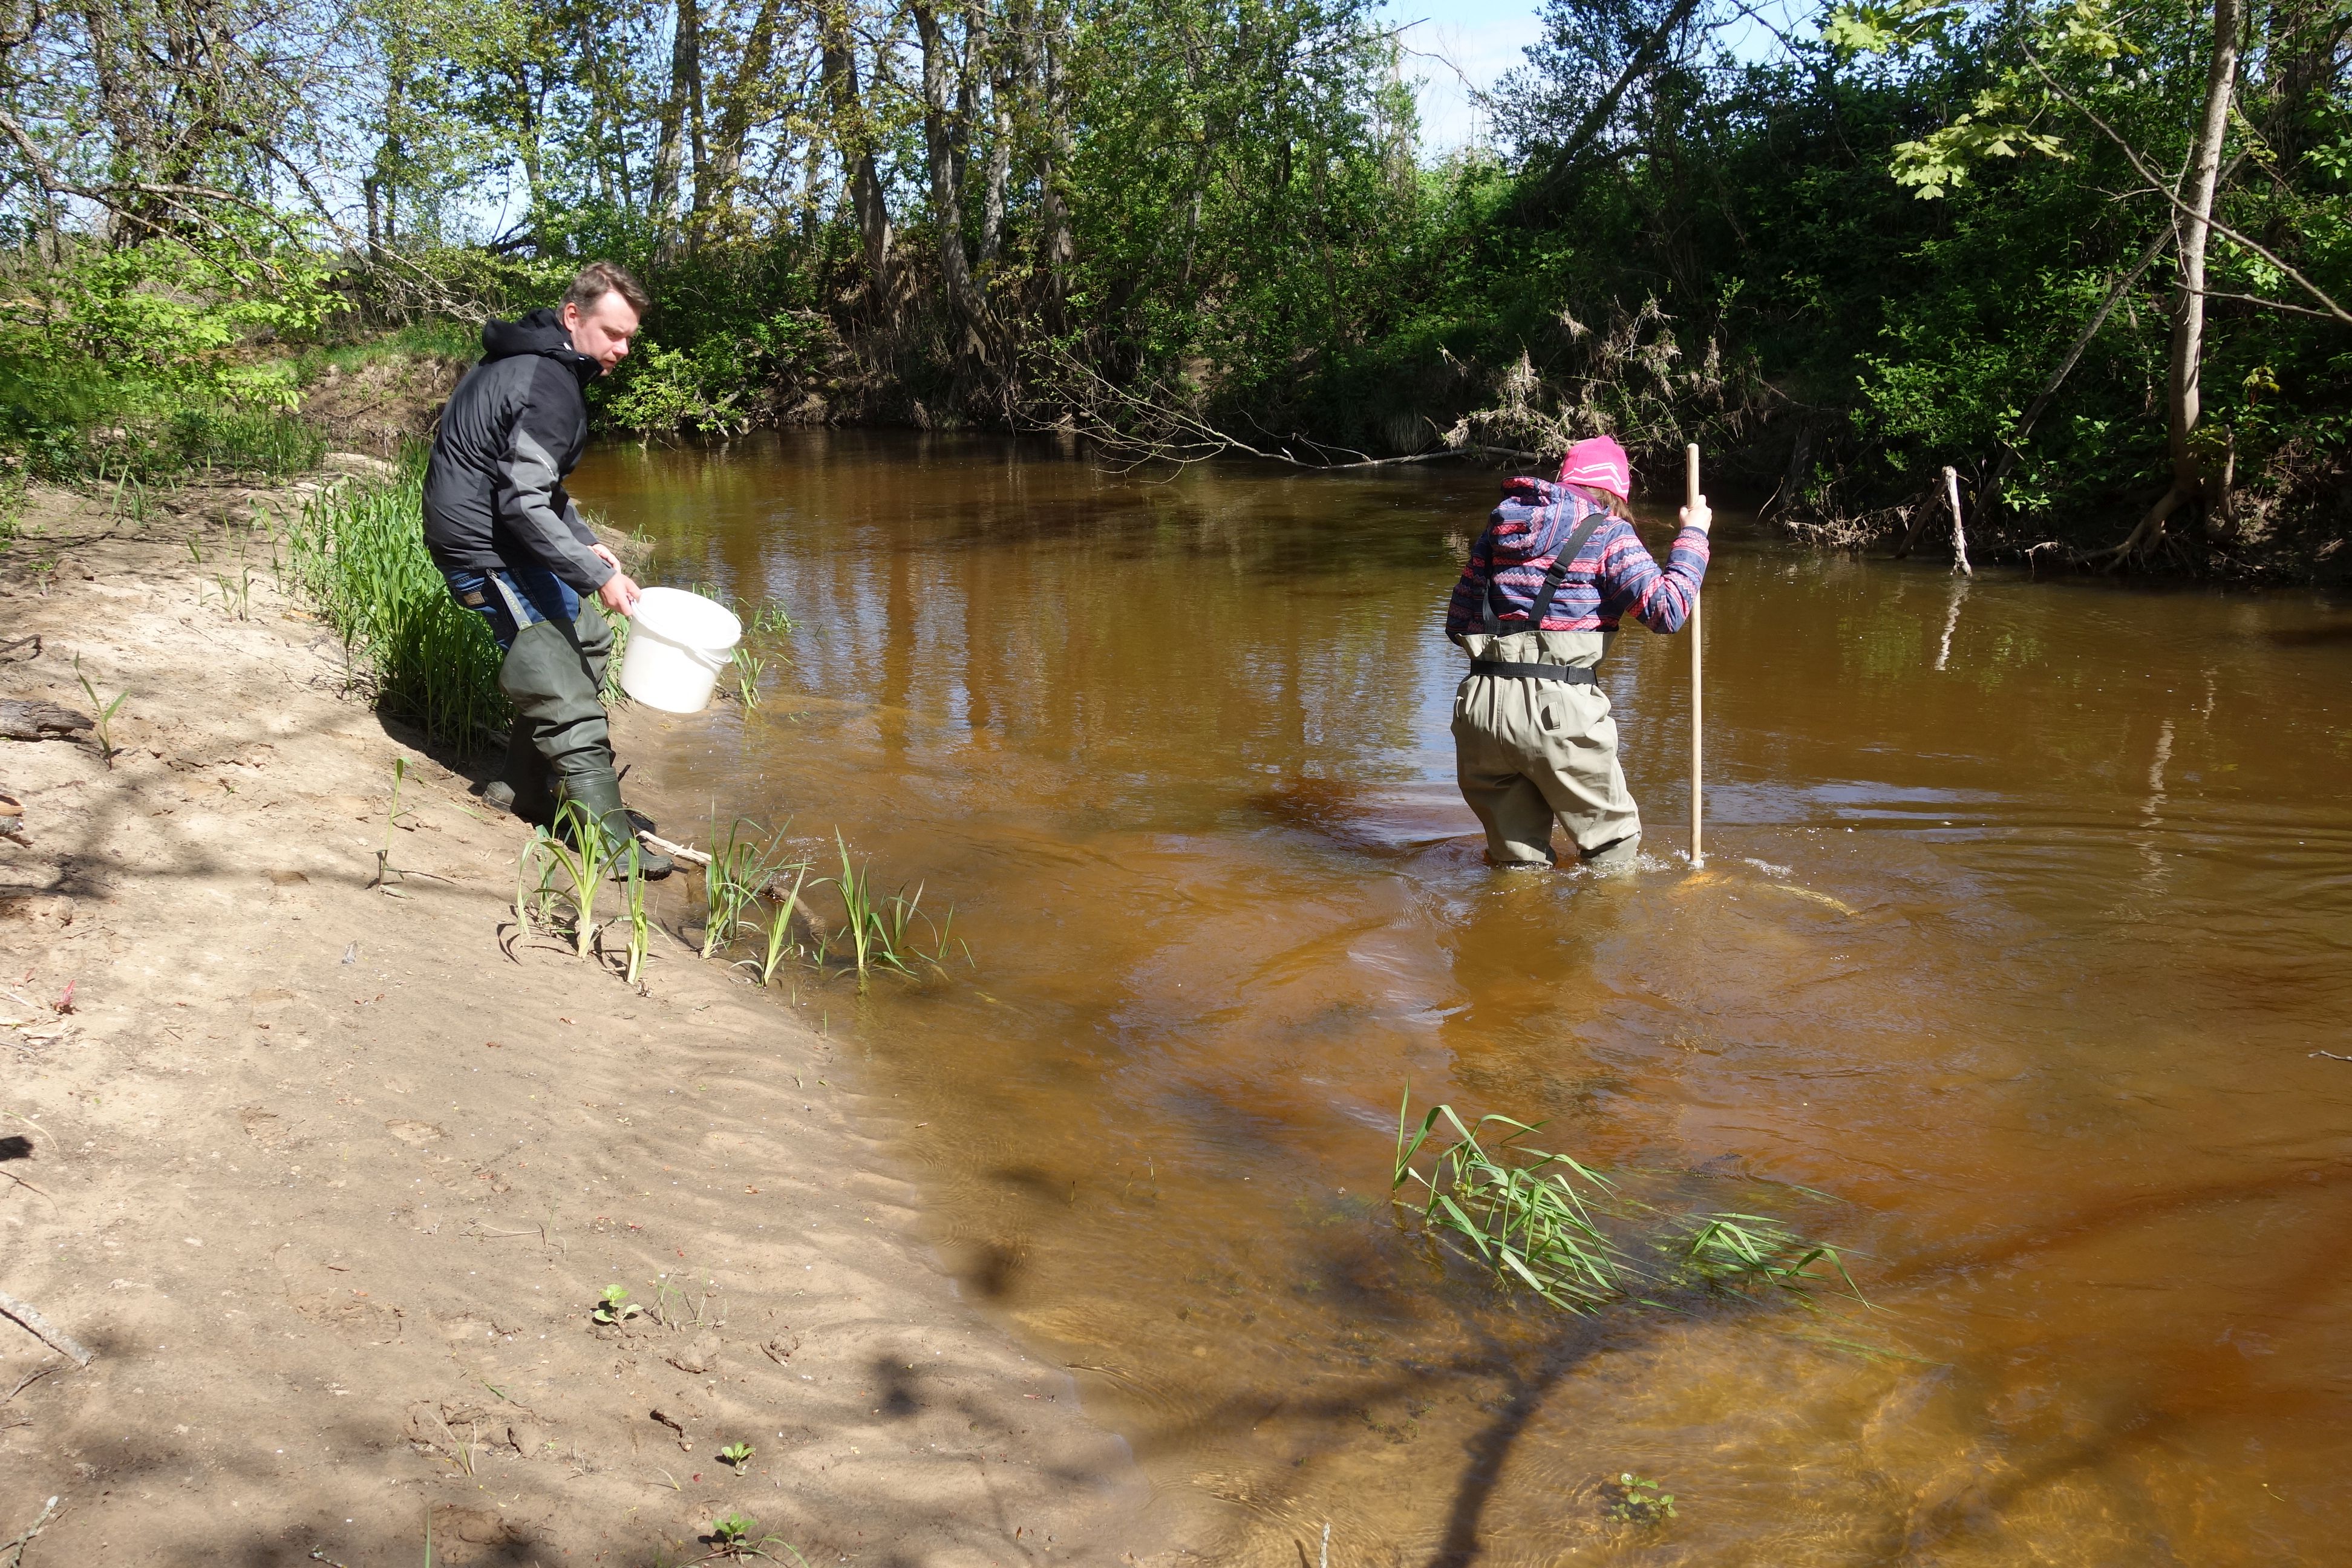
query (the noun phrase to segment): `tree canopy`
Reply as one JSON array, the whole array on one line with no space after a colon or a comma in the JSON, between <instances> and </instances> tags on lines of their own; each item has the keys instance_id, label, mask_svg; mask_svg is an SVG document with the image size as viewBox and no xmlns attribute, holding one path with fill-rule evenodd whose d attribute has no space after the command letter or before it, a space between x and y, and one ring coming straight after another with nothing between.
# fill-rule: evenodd
<instances>
[{"instance_id":1,"label":"tree canopy","mask_svg":"<svg viewBox=\"0 0 2352 1568\"><path fill-rule=\"evenodd\" d=\"M644 349L599 395L612 426L696 437L808 418L1080 430L1139 456L1247 448L1320 463L1482 448L1543 457L1597 427L1653 459L1695 437L1790 526L1843 542L1909 529L1950 464L1990 548L2179 563L2315 562L2346 521L2352 382L2352 105L2347 79L2352 0L2023 0L1828 5L1790 30L1739 0L1543 0L1540 39L1489 97L1494 145L1431 160L1419 148L1407 37L1365 0L0 0L0 216L16 251L0 346L20 404L79 364L236 404L293 396L267 346L546 303L579 260L609 256L640 271L658 299Z\"/></svg>"}]
</instances>

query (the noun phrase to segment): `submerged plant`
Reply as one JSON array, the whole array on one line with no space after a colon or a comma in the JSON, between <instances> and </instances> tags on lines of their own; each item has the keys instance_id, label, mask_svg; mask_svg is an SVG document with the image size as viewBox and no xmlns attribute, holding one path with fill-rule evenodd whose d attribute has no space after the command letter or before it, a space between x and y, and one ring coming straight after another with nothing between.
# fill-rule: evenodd
<instances>
[{"instance_id":1,"label":"submerged plant","mask_svg":"<svg viewBox=\"0 0 2352 1568\"><path fill-rule=\"evenodd\" d=\"M749 652L748 648L739 646L733 652L731 663L739 700L747 711L757 708L760 700L758 684L766 668L766 661Z\"/></svg>"},{"instance_id":2,"label":"submerged plant","mask_svg":"<svg viewBox=\"0 0 2352 1568\"><path fill-rule=\"evenodd\" d=\"M1514 1279L1563 1310L1590 1313L1618 1303L1661 1304L1662 1298L1768 1288L1789 1291L1799 1300L1827 1278L1815 1268L1823 1265L1862 1300L1835 1249L1798 1236L1779 1220L1747 1213L1670 1212L1633 1198L1616 1184L1566 1154L1543 1152L1520 1142L1540 1127L1492 1113L1467 1126L1449 1104L1436 1106L1412 1125L1409 1092L1400 1110L1391 1192L1397 1205L1412 1213L1417 1205L1397 1195L1416 1185L1423 1194L1417 1213L1431 1233L1487 1267L1497 1279ZM1433 1141L1442 1122L1451 1129L1451 1142Z\"/></svg>"},{"instance_id":3,"label":"submerged plant","mask_svg":"<svg viewBox=\"0 0 2352 1568\"><path fill-rule=\"evenodd\" d=\"M1642 1478L1628 1470L1619 1476L1609 1508L1611 1517L1630 1523L1654 1524L1676 1517L1674 1494L1662 1492L1658 1481Z\"/></svg>"}]
</instances>

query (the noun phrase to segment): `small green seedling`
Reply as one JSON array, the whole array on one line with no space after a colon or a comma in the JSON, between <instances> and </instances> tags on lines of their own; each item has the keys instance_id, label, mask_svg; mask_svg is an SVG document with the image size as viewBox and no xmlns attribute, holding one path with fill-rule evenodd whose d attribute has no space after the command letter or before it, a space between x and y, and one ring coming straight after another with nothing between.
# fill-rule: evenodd
<instances>
[{"instance_id":1,"label":"small green seedling","mask_svg":"<svg viewBox=\"0 0 2352 1568\"><path fill-rule=\"evenodd\" d=\"M1618 1479L1619 1494L1609 1507L1612 1517L1631 1523L1654 1524L1676 1517L1674 1495L1661 1492L1656 1481L1624 1471Z\"/></svg>"},{"instance_id":2,"label":"small green seedling","mask_svg":"<svg viewBox=\"0 0 2352 1568\"><path fill-rule=\"evenodd\" d=\"M780 1563L789 1560L803 1568L809 1568L806 1558L782 1538L772 1534L759 1536L754 1533L759 1528L757 1521L737 1510L714 1521L705 1540L712 1548L709 1557L735 1559L760 1558Z\"/></svg>"},{"instance_id":3,"label":"small green seedling","mask_svg":"<svg viewBox=\"0 0 2352 1568\"><path fill-rule=\"evenodd\" d=\"M630 1292L614 1283L604 1289L596 1306L592 1311L592 1320L601 1325L616 1325L642 1314L644 1308L628 1300Z\"/></svg>"},{"instance_id":4,"label":"small green seedling","mask_svg":"<svg viewBox=\"0 0 2352 1568\"><path fill-rule=\"evenodd\" d=\"M102 704L94 687L80 668L79 655L73 658L73 667L77 677L96 710L94 722L103 761L111 769L113 759L121 751L110 740L110 722L129 695L127 689L120 694L110 703Z\"/></svg>"},{"instance_id":5,"label":"small green seedling","mask_svg":"<svg viewBox=\"0 0 2352 1568\"><path fill-rule=\"evenodd\" d=\"M731 1467L737 1474L740 1475L755 1451L753 1446L748 1442L737 1441L719 1449L718 1455L719 1458Z\"/></svg>"},{"instance_id":6,"label":"small green seedling","mask_svg":"<svg viewBox=\"0 0 2352 1568\"><path fill-rule=\"evenodd\" d=\"M399 794L405 776L405 757L395 754L393 784L387 812L386 830L383 844L376 853L377 866L374 877L369 885L371 889L381 889L392 896L405 897L390 885L394 879L405 877L407 873L390 866L389 856L394 841L394 832L403 826L401 819L404 815L399 804Z\"/></svg>"}]
</instances>

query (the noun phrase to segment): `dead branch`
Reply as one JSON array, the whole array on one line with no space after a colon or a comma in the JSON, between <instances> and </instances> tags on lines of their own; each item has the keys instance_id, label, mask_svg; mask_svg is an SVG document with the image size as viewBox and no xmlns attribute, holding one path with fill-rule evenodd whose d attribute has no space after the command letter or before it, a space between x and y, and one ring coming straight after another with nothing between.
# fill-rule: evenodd
<instances>
[{"instance_id":1,"label":"dead branch","mask_svg":"<svg viewBox=\"0 0 2352 1568\"><path fill-rule=\"evenodd\" d=\"M2352 315L2299 270L2254 240L2212 216L2197 215L2170 187L2162 184L2136 148L2046 70L2030 47L2025 56L2043 82L2118 146L2142 177L2159 189L2179 214L2200 223L2263 258L2319 301L2326 315L2352 326Z\"/></svg>"},{"instance_id":2,"label":"dead branch","mask_svg":"<svg viewBox=\"0 0 2352 1568\"><path fill-rule=\"evenodd\" d=\"M58 1329L32 1306L5 1293L0 1293L0 1313L14 1320L46 1343L72 1359L78 1366L86 1369L93 1359L93 1353L71 1336Z\"/></svg>"}]
</instances>

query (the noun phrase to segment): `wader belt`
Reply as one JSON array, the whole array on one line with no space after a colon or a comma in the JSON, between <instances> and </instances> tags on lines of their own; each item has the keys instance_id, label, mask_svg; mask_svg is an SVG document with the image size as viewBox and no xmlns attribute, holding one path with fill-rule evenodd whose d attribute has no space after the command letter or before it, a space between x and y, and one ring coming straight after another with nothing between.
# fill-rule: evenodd
<instances>
[{"instance_id":1,"label":"wader belt","mask_svg":"<svg viewBox=\"0 0 2352 1568\"><path fill-rule=\"evenodd\" d=\"M1550 680L1574 685L1597 685L1597 673L1593 668L1526 662L1518 662L1473 658L1469 672L1475 676L1491 676Z\"/></svg>"},{"instance_id":2,"label":"wader belt","mask_svg":"<svg viewBox=\"0 0 2352 1568\"><path fill-rule=\"evenodd\" d=\"M1598 507L1585 516L1547 569L1541 587L1532 605L1527 626L1511 629L1540 631L1557 592L1565 582L1584 544L1610 514ZM1484 605L1486 636L1506 635L1497 615L1496 602L1501 594L1499 569L1491 579ZM1521 666L1481 671L1474 662L1474 673L1503 673L1534 675L1537 671L1570 667Z\"/></svg>"}]
</instances>

